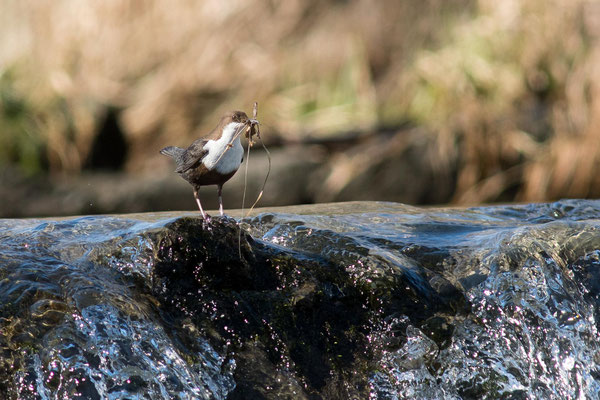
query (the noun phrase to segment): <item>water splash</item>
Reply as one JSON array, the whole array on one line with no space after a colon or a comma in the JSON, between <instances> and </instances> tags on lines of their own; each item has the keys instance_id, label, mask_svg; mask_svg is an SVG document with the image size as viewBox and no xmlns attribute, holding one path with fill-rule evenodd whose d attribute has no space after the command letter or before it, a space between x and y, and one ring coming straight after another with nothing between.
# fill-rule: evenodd
<instances>
[{"instance_id":1,"label":"water splash","mask_svg":"<svg viewBox=\"0 0 600 400\"><path fill-rule=\"evenodd\" d=\"M572 200L548 204L451 209L423 209L391 203L356 203L283 209L244 220L242 225L255 239L244 236L241 260L238 256L238 236L234 223L226 220L209 226L176 214L150 214L121 217L84 217L60 220L2 220L0 229L0 398L69 398L282 398L465 399L470 398L579 399L600 397L600 339L598 329L600 289L600 202Z\"/></svg>"}]
</instances>

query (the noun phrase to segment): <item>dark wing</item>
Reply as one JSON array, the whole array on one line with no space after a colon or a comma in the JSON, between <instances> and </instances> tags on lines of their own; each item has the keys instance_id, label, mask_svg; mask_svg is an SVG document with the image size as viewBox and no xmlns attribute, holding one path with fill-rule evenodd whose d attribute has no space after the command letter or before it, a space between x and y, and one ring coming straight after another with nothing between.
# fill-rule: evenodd
<instances>
[{"instance_id":1,"label":"dark wing","mask_svg":"<svg viewBox=\"0 0 600 400\"><path fill-rule=\"evenodd\" d=\"M204 149L204 145L208 142L204 139L198 139L189 146L182 155L180 160L175 171L178 173L182 173L198 165L204 157L208 152L208 151Z\"/></svg>"}]
</instances>

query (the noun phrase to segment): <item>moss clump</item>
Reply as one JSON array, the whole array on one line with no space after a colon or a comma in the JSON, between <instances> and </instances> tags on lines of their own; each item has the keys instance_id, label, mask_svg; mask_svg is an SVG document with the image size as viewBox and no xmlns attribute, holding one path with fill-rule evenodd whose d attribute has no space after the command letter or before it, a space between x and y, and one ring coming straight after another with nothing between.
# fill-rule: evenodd
<instances>
[{"instance_id":1,"label":"moss clump","mask_svg":"<svg viewBox=\"0 0 600 400\"><path fill-rule=\"evenodd\" d=\"M45 141L41 136L41 132L36 127L33 120L32 108L25 97L15 88L13 75L9 69L0 74L0 164L15 164L28 174L34 174L44 169L47 164L45 149Z\"/></svg>"}]
</instances>

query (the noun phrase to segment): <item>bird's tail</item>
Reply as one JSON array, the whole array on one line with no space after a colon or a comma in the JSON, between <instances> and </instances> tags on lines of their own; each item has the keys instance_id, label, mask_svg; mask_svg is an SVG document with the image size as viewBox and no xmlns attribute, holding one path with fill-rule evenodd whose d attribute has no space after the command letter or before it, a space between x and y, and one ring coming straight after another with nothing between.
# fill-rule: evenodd
<instances>
[{"instance_id":1,"label":"bird's tail","mask_svg":"<svg viewBox=\"0 0 600 400\"><path fill-rule=\"evenodd\" d=\"M160 153L167 156L171 157L177 160L181 157L185 150L181 148L174 146L169 146L160 150Z\"/></svg>"}]
</instances>

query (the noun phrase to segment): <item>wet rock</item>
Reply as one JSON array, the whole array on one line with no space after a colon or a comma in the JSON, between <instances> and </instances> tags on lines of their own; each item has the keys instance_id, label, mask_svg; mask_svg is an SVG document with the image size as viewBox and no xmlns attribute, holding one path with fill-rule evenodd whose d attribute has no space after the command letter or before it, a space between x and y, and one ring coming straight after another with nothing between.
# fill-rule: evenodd
<instances>
[{"instance_id":1,"label":"wet rock","mask_svg":"<svg viewBox=\"0 0 600 400\"><path fill-rule=\"evenodd\" d=\"M259 241L240 231L234 220L215 218L209 223L193 218L182 218L168 225L156 237L158 251L152 277L154 294L168 313L180 319L190 318L202 333L211 337L214 348L227 348L231 357L245 366L236 370L235 379L239 387L232 393L241 398L248 395L243 388L262 388L265 381L264 375L280 376L257 371L291 371L279 378L279 384L271 383L272 390L258 393L244 398L282 398L282 385L291 393L302 395L342 399L368 396L368 378L375 354L381 350L368 339L374 328L382 325L382 317L391 313L410 315L415 324L429 327L428 331L441 332L446 341L451 325L440 328L428 318L439 313L455 314L448 298L461 298L461 294L448 288L438 291L432 287L420 289L402 274L392 272L375 280L355 277L346 270L348 259L326 259L319 253L289 252L265 242ZM425 291L430 300L423 302Z\"/></svg>"},{"instance_id":2,"label":"wet rock","mask_svg":"<svg viewBox=\"0 0 600 400\"><path fill-rule=\"evenodd\" d=\"M180 214L151 214L70 218L62 220L1 220L0 238L0 398L117 398L190 399L485 398L549 398L594 397L600 390L597 272L600 268L599 202L570 200L552 204L456 209L421 209L393 203L347 203L268 210L241 221L215 217L208 221Z\"/></svg>"}]
</instances>

